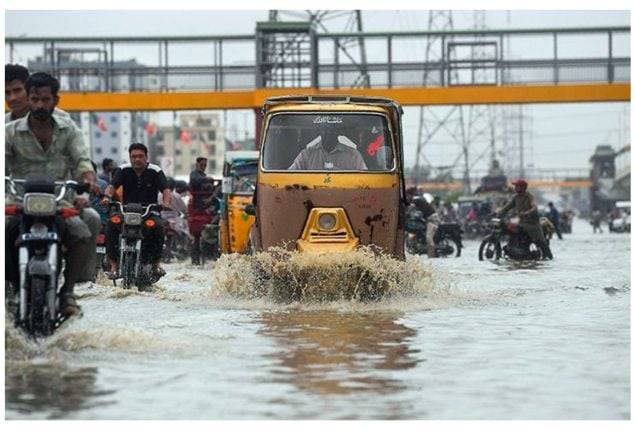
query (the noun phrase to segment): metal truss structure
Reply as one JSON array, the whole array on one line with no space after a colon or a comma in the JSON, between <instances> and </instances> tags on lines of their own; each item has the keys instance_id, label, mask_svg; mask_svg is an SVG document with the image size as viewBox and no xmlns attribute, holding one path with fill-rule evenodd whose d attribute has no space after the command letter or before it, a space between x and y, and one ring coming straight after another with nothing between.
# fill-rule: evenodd
<instances>
[{"instance_id":1,"label":"metal truss structure","mask_svg":"<svg viewBox=\"0 0 635 430\"><path fill-rule=\"evenodd\" d=\"M444 31L424 32L313 32L308 36L317 39L310 63L310 75L315 77L314 88L321 89L359 88L367 84L373 89L421 88L424 73L434 77L429 79L434 88L493 87L497 88L542 85L553 86L586 83L601 84L630 83L630 53L623 49L618 52L615 45L629 46L630 27L609 27L604 28L582 28ZM102 92L154 92L255 90L266 77L259 77L268 70L258 67L257 46L263 44L257 34L240 35L177 37L138 37L4 38L8 63L16 62L18 55L33 70L50 72L60 79L63 91ZM412 43L424 45L430 38L438 38L445 48L440 59L411 58L399 61L394 53L405 51ZM481 60L457 57L449 54L466 49L462 44L483 37L489 44L496 42L499 48L494 59ZM529 38L537 45L551 47L541 51L540 55L515 58L506 54L505 44L519 44ZM376 46L384 46L385 61L363 62L361 45L371 42ZM605 46L601 54L587 52L574 54L566 48L591 42ZM465 79L478 69L487 69L488 83L473 82ZM130 61L129 46L134 46L146 60ZM344 42L355 40L360 53L354 56ZM182 60L182 52L198 59L194 62ZM78 55L84 51L84 60ZM505 98L497 101L505 104Z\"/></svg>"}]
</instances>

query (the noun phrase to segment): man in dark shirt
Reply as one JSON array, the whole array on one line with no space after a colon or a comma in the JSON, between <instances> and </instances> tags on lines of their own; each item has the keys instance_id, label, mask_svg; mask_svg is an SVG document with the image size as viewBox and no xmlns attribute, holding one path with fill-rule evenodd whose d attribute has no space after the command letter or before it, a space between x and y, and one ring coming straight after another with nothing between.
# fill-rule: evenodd
<instances>
[{"instance_id":1,"label":"man in dark shirt","mask_svg":"<svg viewBox=\"0 0 635 430\"><path fill-rule=\"evenodd\" d=\"M214 189L214 183L213 178L206 176L205 171L207 167L207 159L203 157L199 157L196 161L196 166L195 170L191 172L190 177L191 198L188 207L188 225L190 233L193 237L192 252L191 256L193 265L200 265L201 244L201 234L204 226L211 223L214 215L213 199Z\"/></svg>"},{"instance_id":2,"label":"man in dark shirt","mask_svg":"<svg viewBox=\"0 0 635 430\"><path fill-rule=\"evenodd\" d=\"M123 190L123 204L137 203L145 206L157 203L158 193L162 192L162 205L169 208L171 201L171 191L168 186L167 179L160 167L147 162L147 148L142 143L133 143L129 148L130 164L123 165L116 171L111 184L106 189L105 193L106 197L101 202L106 205L112 197L115 189L121 186ZM159 265L162 251L164 237L160 216L158 210L149 217L155 221L153 228L144 228L141 255L145 257L143 262L153 263L154 272L162 277L165 273ZM121 226L109 220L106 229L106 249L111 265L110 277L116 273L119 248L119 236L121 232Z\"/></svg>"},{"instance_id":3,"label":"man in dark shirt","mask_svg":"<svg viewBox=\"0 0 635 430\"><path fill-rule=\"evenodd\" d=\"M431 204L422 196L418 196L418 191L416 187L410 187L406 192L407 201L415 206L416 209L421 212L422 217L426 222L426 243L427 253L429 258L436 258L436 247L434 241L434 237L438 228L439 222L439 218L435 207Z\"/></svg>"},{"instance_id":4,"label":"man in dark shirt","mask_svg":"<svg viewBox=\"0 0 635 430\"><path fill-rule=\"evenodd\" d=\"M554 226L557 235L559 240L562 240L562 233L560 227L560 214L558 210L557 210L554 205L552 201L548 203L549 209L549 211L547 215L548 218Z\"/></svg>"}]
</instances>

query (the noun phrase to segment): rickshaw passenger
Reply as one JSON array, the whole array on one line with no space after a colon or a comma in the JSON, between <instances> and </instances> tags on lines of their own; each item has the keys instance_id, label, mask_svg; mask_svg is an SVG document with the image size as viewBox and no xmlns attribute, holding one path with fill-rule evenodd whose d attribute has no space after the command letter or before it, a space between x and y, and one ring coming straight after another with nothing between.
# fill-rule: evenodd
<instances>
[{"instance_id":1,"label":"rickshaw passenger","mask_svg":"<svg viewBox=\"0 0 635 430\"><path fill-rule=\"evenodd\" d=\"M288 170L368 170L362 155L358 152L354 143L344 136L340 136L337 130L330 129L326 129L322 136L319 136L308 144L298 155Z\"/></svg>"}]
</instances>

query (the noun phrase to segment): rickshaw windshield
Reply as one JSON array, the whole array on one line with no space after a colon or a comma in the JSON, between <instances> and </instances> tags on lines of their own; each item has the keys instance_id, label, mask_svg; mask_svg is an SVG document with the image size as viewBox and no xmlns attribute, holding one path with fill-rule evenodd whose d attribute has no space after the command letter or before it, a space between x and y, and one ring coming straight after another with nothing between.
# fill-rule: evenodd
<instances>
[{"instance_id":1,"label":"rickshaw windshield","mask_svg":"<svg viewBox=\"0 0 635 430\"><path fill-rule=\"evenodd\" d=\"M267 127L263 151L263 166L265 170L310 171L391 171L395 164L391 134L384 116L377 114L340 113L283 113L272 116Z\"/></svg>"},{"instance_id":2,"label":"rickshaw windshield","mask_svg":"<svg viewBox=\"0 0 635 430\"><path fill-rule=\"evenodd\" d=\"M232 185L232 193L239 194L251 195L254 193L257 173L257 161L253 161L248 163L242 163L232 166L231 174L233 178Z\"/></svg>"}]
</instances>

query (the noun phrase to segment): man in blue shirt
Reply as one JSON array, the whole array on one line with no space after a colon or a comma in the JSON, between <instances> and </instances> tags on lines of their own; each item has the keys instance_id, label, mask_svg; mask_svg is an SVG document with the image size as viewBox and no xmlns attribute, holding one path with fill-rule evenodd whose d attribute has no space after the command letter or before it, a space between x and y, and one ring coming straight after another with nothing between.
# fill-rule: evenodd
<instances>
[{"instance_id":1,"label":"man in blue shirt","mask_svg":"<svg viewBox=\"0 0 635 430\"><path fill-rule=\"evenodd\" d=\"M549 202L548 205L549 207L549 211L547 215L548 218L554 226L557 235L559 240L562 240L562 233L560 227L560 216L559 212L555 207L553 203L554 202Z\"/></svg>"}]
</instances>

